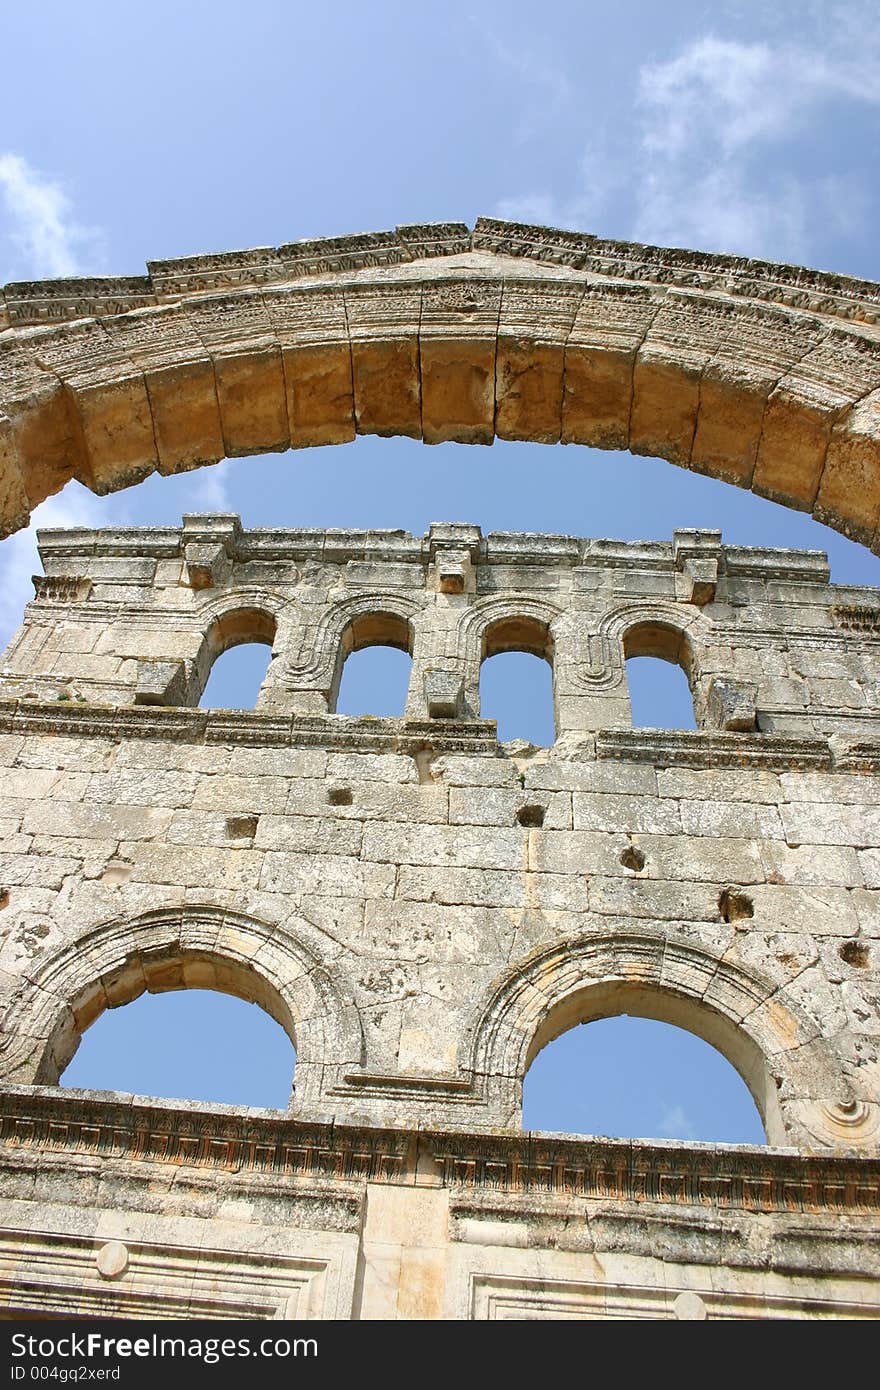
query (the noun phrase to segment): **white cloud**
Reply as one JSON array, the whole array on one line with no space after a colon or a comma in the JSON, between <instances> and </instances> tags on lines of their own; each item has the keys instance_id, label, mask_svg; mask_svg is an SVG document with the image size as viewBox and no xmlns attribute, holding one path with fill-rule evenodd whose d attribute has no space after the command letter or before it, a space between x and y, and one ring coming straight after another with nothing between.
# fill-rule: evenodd
<instances>
[{"instance_id":1,"label":"white cloud","mask_svg":"<svg viewBox=\"0 0 880 1390\"><path fill-rule=\"evenodd\" d=\"M586 104L579 111L585 133L585 153L574 180L563 190L549 183L497 202L497 215L595 231L663 245L691 246L773 259L814 261L817 235L854 234L869 225L877 199L873 184L858 165L858 151L851 152L850 172L830 172L815 156L810 142L818 139L827 160L827 124L880 108L880 41L875 6L849 2L843 7L806 4L788 10L788 24L760 24L746 12L737 21L743 37L702 34L684 43L666 61L647 61L636 69L632 102L624 95L599 127Z\"/></svg>"},{"instance_id":2,"label":"white cloud","mask_svg":"<svg viewBox=\"0 0 880 1390\"><path fill-rule=\"evenodd\" d=\"M773 180L773 149L803 133L819 117L821 105L833 100L880 105L880 53L870 31L854 62L851 50L827 45L817 30L811 44L744 42L707 36L696 39L668 62L643 66L639 74L638 100L643 122L641 145L644 176L634 230L636 239L664 244L699 245L745 254L792 259L810 258L810 232L817 223L842 229L841 209L849 207L850 226L856 207L864 213L864 195L854 195L846 180L793 172L797 165L786 159L786 175Z\"/></svg>"},{"instance_id":3,"label":"white cloud","mask_svg":"<svg viewBox=\"0 0 880 1390\"><path fill-rule=\"evenodd\" d=\"M15 278L23 279L72 276L94 273L103 261L101 233L96 229L82 226L75 218L70 200L61 187L32 166L19 154L5 151L0 157L0 248L10 265L0 264L0 283Z\"/></svg>"},{"instance_id":4,"label":"white cloud","mask_svg":"<svg viewBox=\"0 0 880 1390\"><path fill-rule=\"evenodd\" d=\"M728 155L758 140L780 139L808 120L816 104L833 96L877 104L880 100L880 73L876 59L838 55L794 45L773 46L765 42L747 43L707 36L694 41L668 63L644 65L639 72L639 100L651 113L643 144L647 150L671 158L691 148L696 140L709 139Z\"/></svg>"},{"instance_id":5,"label":"white cloud","mask_svg":"<svg viewBox=\"0 0 880 1390\"><path fill-rule=\"evenodd\" d=\"M766 192L750 186L746 175L734 168L720 166L698 177L683 180L674 168L659 171L647 177L632 234L635 240L657 245L699 248L784 260L807 260L809 215L815 215L816 197L810 198L801 182L790 176Z\"/></svg>"},{"instance_id":6,"label":"white cloud","mask_svg":"<svg viewBox=\"0 0 880 1390\"><path fill-rule=\"evenodd\" d=\"M662 1106L661 1120L658 1126L658 1134L663 1137L688 1140L694 1138L696 1131L693 1123L680 1104L670 1106L666 1105Z\"/></svg>"},{"instance_id":7,"label":"white cloud","mask_svg":"<svg viewBox=\"0 0 880 1390\"><path fill-rule=\"evenodd\" d=\"M49 497L34 510L30 526L0 542L0 652L6 646L12 635L21 624L25 605L34 597L31 576L43 573L37 549L36 532L38 528L112 525L112 519L108 517L108 504L100 501L79 484L69 483L61 496Z\"/></svg>"},{"instance_id":8,"label":"white cloud","mask_svg":"<svg viewBox=\"0 0 880 1390\"><path fill-rule=\"evenodd\" d=\"M202 469L197 478L193 478L192 495L187 501L185 509L189 510L221 512L234 510L230 498L228 488L229 460L224 460L215 465L210 465Z\"/></svg>"}]
</instances>

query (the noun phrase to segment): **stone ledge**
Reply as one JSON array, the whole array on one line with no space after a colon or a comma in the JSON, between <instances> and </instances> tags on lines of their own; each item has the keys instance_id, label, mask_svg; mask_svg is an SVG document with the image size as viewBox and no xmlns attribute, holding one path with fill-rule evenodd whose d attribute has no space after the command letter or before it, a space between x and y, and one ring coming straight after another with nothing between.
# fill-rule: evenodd
<instances>
[{"instance_id":1,"label":"stone ledge","mask_svg":"<svg viewBox=\"0 0 880 1390\"><path fill-rule=\"evenodd\" d=\"M366 753L393 752L411 755L429 748L434 753L497 753L496 721L420 720L340 716L262 714L250 710L236 711L133 706L115 707L87 703L0 701L0 733L49 733L81 737L150 739L202 744L228 744L259 746L309 747Z\"/></svg>"},{"instance_id":2,"label":"stone ledge","mask_svg":"<svg viewBox=\"0 0 880 1390\"><path fill-rule=\"evenodd\" d=\"M392 752L411 756L429 749L431 753L499 756L495 720L418 719L284 714L139 705L114 706L75 701L48 702L0 699L0 733L43 734L111 739L142 739L208 745L300 747L362 753ZM687 730L613 729L598 731L595 737L596 758L698 768L777 768L808 771L877 771L880 767L880 743L856 742L833 753L828 739L744 733L708 733Z\"/></svg>"},{"instance_id":3,"label":"stone ledge","mask_svg":"<svg viewBox=\"0 0 880 1390\"><path fill-rule=\"evenodd\" d=\"M846 1213L852 1216L880 1214L880 1157L863 1158L850 1151L822 1154L757 1147L598 1138L541 1133L455 1132L302 1121L279 1112L189 1103L179 1107L146 1098L42 1087L11 1087L0 1090L0 1141L8 1162L17 1152L68 1158L172 1165L178 1168L275 1174L276 1179L317 1178L400 1182L415 1143L427 1148L440 1166L443 1185L454 1189L502 1192L768 1212Z\"/></svg>"},{"instance_id":4,"label":"stone ledge","mask_svg":"<svg viewBox=\"0 0 880 1390\"><path fill-rule=\"evenodd\" d=\"M651 763L658 766L722 767L741 768L783 768L797 770L830 770L832 766L832 748L825 738L798 738L746 733L723 733L707 734L699 731L654 729L606 730L596 734L596 754L598 758Z\"/></svg>"},{"instance_id":5,"label":"stone ledge","mask_svg":"<svg viewBox=\"0 0 880 1390\"><path fill-rule=\"evenodd\" d=\"M182 558L187 541L220 542L229 558L242 562L287 560L338 563L359 560L386 565L404 563L428 566L435 556L437 522L423 537L401 530L330 528L243 528L236 513L206 513L186 515L183 527L41 528L36 535L41 558L52 565L54 578L63 579L63 561L117 557L163 559ZM491 566L541 566L556 571L566 569L639 569L662 575L676 572L676 541L633 541L524 532L491 532L483 536L476 525L471 546L473 563ZM841 628L869 633L880 627L880 612L873 587L829 585L829 566L826 552L776 547L728 545L717 543L720 574L730 578L788 581L830 589L836 601L831 614Z\"/></svg>"},{"instance_id":6,"label":"stone ledge","mask_svg":"<svg viewBox=\"0 0 880 1390\"><path fill-rule=\"evenodd\" d=\"M79 318L110 316L199 294L298 281L310 277L342 274L483 250L579 272L622 280L649 282L752 299L869 324L880 322L880 288L875 282L779 263L604 239L592 234L479 217L472 232L460 222L403 225L391 230L299 241L288 244L147 262L147 276L92 277L9 283L0 289L0 328L52 324Z\"/></svg>"}]
</instances>

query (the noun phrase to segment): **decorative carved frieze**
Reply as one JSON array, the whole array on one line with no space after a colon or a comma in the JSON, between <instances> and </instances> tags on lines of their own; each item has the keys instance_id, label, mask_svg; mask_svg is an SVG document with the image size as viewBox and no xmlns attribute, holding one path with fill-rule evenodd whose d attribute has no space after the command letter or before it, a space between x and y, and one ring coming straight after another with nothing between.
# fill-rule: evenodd
<instances>
[{"instance_id":1,"label":"decorative carved frieze","mask_svg":"<svg viewBox=\"0 0 880 1390\"><path fill-rule=\"evenodd\" d=\"M641 728L632 730L601 730L596 737L597 757L630 761L649 762L659 766L786 768L806 770L830 768L833 754L827 740L820 738L792 738L779 736L724 733L709 734L691 730L658 730Z\"/></svg>"},{"instance_id":2,"label":"decorative carved frieze","mask_svg":"<svg viewBox=\"0 0 880 1390\"><path fill-rule=\"evenodd\" d=\"M842 1212L880 1214L880 1160L855 1159L847 1155L826 1157L704 1145L665 1145L661 1142L579 1139L535 1133L516 1136L426 1133L422 1136L442 1170L444 1183L454 1189L568 1197L773 1212Z\"/></svg>"},{"instance_id":3,"label":"decorative carved frieze","mask_svg":"<svg viewBox=\"0 0 880 1390\"><path fill-rule=\"evenodd\" d=\"M401 1174L411 1138L405 1131L366 1127L360 1128L296 1121L276 1112L213 1110L209 1106L192 1104L173 1108L136 1100L130 1104L81 1093L72 1095L56 1088L10 1088L0 1092L0 1144L9 1154L17 1150L50 1156L94 1156L103 1159L223 1171L264 1173L292 1179L392 1180Z\"/></svg>"},{"instance_id":4,"label":"decorative carved frieze","mask_svg":"<svg viewBox=\"0 0 880 1390\"><path fill-rule=\"evenodd\" d=\"M821 1155L712 1145L582 1138L534 1133L456 1132L305 1122L275 1112L216 1110L204 1105L166 1106L135 1098L129 1103L83 1092L71 1094L54 1088L20 1087L0 1091L0 1143L7 1167L16 1152L45 1154L47 1161L93 1156L109 1165L119 1162L241 1173L270 1174L293 1181L398 1182L404 1178L416 1144L432 1153L445 1186L458 1190L479 1189L489 1192L770 1212L843 1213L854 1216L880 1214L880 1159L841 1154Z\"/></svg>"},{"instance_id":5,"label":"decorative carved frieze","mask_svg":"<svg viewBox=\"0 0 880 1390\"><path fill-rule=\"evenodd\" d=\"M481 250L523 258L578 273L699 290L750 299L868 324L880 322L880 299L874 282L782 264L608 240L594 235L479 217L472 232L463 223L407 224L392 230L307 240L283 245L147 262L148 275L11 283L0 289L6 322L17 326L116 314L189 295L242 286L255 286L319 275L334 275Z\"/></svg>"},{"instance_id":6,"label":"decorative carved frieze","mask_svg":"<svg viewBox=\"0 0 880 1390\"><path fill-rule=\"evenodd\" d=\"M0 701L0 732L55 733L80 737L157 739L182 742L264 746L317 747L343 751L416 753L428 749L434 753L495 753L495 721L446 719L440 724L434 719L423 720L352 718L342 721L331 717L263 714L249 711L212 711L145 705L116 708L88 704L34 703L23 701Z\"/></svg>"}]
</instances>

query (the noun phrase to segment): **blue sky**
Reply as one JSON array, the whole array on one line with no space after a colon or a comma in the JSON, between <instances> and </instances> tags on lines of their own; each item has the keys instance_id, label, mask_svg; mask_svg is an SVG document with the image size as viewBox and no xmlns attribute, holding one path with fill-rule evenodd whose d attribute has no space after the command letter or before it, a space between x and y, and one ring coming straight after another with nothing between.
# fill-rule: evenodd
<instances>
[{"instance_id":1,"label":"blue sky","mask_svg":"<svg viewBox=\"0 0 880 1390\"><path fill-rule=\"evenodd\" d=\"M57 275L142 272L145 260L377 229L400 223L493 215L573 227L609 236L735 252L880 279L877 247L880 114L880 6L877 1L744 3L558 3L547 13L525 3L337 4L328 8L254 0L247 6L156 0L149 7L43 0L39 6L4 6L0 27L5 69L0 96L0 282ZM660 462L582 449L496 443L490 450L368 438L334 450L235 461L98 500L76 486L39 508L38 525L174 523L185 510L237 510L246 524L401 526L422 533L432 520L457 519L503 529L667 539L676 525L720 527L729 542L827 548L836 581L880 584L879 561L806 517ZM31 532L0 544L0 643L15 629L37 568Z\"/></svg>"}]
</instances>

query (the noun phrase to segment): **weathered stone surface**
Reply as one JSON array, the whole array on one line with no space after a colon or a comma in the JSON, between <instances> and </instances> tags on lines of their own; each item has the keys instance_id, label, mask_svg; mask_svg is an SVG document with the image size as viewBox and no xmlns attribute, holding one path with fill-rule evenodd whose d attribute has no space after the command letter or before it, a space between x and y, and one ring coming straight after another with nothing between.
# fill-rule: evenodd
<instances>
[{"instance_id":1,"label":"weathered stone surface","mask_svg":"<svg viewBox=\"0 0 880 1390\"><path fill-rule=\"evenodd\" d=\"M880 511L880 449L876 405L880 366L874 329L880 317L877 285L793 267L610 242L584 235L479 218L473 232L395 231L150 264L148 276L13 285L0 292L0 416L8 418L16 463L0 500L0 529L17 529L26 510L75 475L100 492L129 485L156 467L170 473L236 454L350 441L357 431L476 443L502 438L573 442L652 453L808 510L839 529L875 545Z\"/></svg>"},{"instance_id":2,"label":"weathered stone surface","mask_svg":"<svg viewBox=\"0 0 880 1390\"><path fill-rule=\"evenodd\" d=\"M0 1306L13 1315L299 1318L877 1316L880 1119L880 602L873 590L831 587L824 556L724 546L717 532L677 531L670 545L489 534L462 523L435 524L425 538L390 532L248 531L221 514L142 532L42 534L45 573L0 671L0 1149ZM359 430L488 443L494 435L642 448L805 507L865 540L878 529L876 287L804 271L625 245L482 218L474 233L446 224L151 265L149 280L10 287L0 365L0 493L9 526L73 472L98 491L230 453L343 441ZM643 1014L694 1030L728 1056L750 1086L773 1149L521 1134L522 1078L534 1054L566 1027L613 1013ZM145 990L224 989L269 1010L297 1045L289 1113L161 1104L57 1089L83 1029ZM530 650L553 665L556 738L551 748L498 740L479 710L480 661L501 650ZM332 709L346 653L386 640L413 656L405 718L344 718ZM632 729L624 663L634 653L674 660L688 671L697 730ZM254 712L195 709L217 652L244 639L272 644L273 658Z\"/></svg>"}]
</instances>

